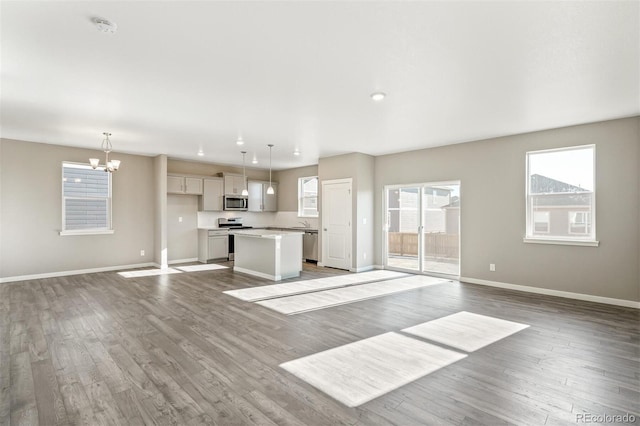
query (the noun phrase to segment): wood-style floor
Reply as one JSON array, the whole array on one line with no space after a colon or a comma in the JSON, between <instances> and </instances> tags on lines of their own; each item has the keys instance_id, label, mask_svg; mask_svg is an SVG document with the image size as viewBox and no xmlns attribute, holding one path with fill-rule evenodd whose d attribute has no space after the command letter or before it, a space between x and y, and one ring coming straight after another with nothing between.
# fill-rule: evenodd
<instances>
[{"instance_id":1,"label":"wood-style floor","mask_svg":"<svg viewBox=\"0 0 640 426\"><path fill-rule=\"evenodd\" d=\"M636 424L640 415L639 314L637 310L458 283L435 286L287 317L265 308L221 293L227 290L268 282L226 270L127 279L111 272L27 281L0 285L0 425L114 424L320 425L460 425L552 425L581 423L577 415L610 416L634 414ZM396 331L464 310L530 325L527 329L477 351L462 360L356 408L348 408L277 366L283 362L391 331ZM315 278L342 272L307 265L301 279Z\"/></svg>"}]
</instances>

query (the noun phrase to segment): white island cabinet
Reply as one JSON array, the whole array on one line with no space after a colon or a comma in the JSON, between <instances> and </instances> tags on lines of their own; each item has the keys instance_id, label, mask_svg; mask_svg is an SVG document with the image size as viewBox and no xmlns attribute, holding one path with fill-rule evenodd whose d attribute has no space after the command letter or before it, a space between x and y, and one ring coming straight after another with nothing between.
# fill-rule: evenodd
<instances>
[{"instance_id":1,"label":"white island cabinet","mask_svg":"<svg viewBox=\"0 0 640 426\"><path fill-rule=\"evenodd\" d=\"M235 247L234 271L245 273L276 281L299 276L302 269L302 240L303 232L291 231L259 230L247 230L234 232Z\"/></svg>"}]
</instances>

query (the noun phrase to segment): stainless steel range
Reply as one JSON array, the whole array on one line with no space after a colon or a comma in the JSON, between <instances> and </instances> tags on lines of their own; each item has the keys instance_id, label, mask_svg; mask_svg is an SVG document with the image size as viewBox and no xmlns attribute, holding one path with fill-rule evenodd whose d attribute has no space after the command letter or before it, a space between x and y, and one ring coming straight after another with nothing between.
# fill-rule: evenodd
<instances>
[{"instance_id":1,"label":"stainless steel range","mask_svg":"<svg viewBox=\"0 0 640 426\"><path fill-rule=\"evenodd\" d=\"M250 226L246 226L242 224L243 218L241 217L234 217L230 218L218 218L218 227L220 228L229 229L229 241L228 245L229 249L228 260L234 260L234 230L250 229L254 227Z\"/></svg>"}]
</instances>

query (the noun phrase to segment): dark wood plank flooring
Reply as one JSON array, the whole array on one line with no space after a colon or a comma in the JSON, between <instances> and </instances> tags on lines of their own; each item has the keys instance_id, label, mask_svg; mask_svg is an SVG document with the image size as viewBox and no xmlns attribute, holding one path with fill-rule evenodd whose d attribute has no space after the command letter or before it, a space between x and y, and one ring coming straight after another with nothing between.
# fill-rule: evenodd
<instances>
[{"instance_id":1,"label":"dark wood plank flooring","mask_svg":"<svg viewBox=\"0 0 640 426\"><path fill-rule=\"evenodd\" d=\"M265 308L224 295L221 291L269 282L226 270L125 279L112 272L36 280L0 285L0 425L73 425L77 424L240 425L566 425L579 423L577 415L611 416L632 414L637 425L640 417L639 314L637 310L458 283L440 285L293 316L283 316ZM394 331L464 310L528 324L529 328L471 354L467 358L354 409L346 407L278 367L280 363L390 331ZM344 272L306 265L301 280Z\"/></svg>"}]
</instances>

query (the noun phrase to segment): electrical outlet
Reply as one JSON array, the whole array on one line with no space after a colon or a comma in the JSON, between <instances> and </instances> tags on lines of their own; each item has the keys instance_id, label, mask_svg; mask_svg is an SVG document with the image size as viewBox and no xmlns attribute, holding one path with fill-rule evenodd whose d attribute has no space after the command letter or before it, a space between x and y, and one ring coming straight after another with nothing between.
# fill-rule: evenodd
<instances>
[{"instance_id":1,"label":"electrical outlet","mask_svg":"<svg viewBox=\"0 0 640 426\"><path fill-rule=\"evenodd\" d=\"M363 259L367 260L366 259L367 257L367 253L365 251L363 254Z\"/></svg>"},{"instance_id":2,"label":"electrical outlet","mask_svg":"<svg viewBox=\"0 0 640 426\"><path fill-rule=\"evenodd\" d=\"M181 217L178 217L178 221L179 223L183 222L183 217L179 216Z\"/></svg>"},{"instance_id":3,"label":"electrical outlet","mask_svg":"<svg viewBox=\"0 0 640 426\"><path fill-rule=\"evenodd\" d=\"M495 272L496 270L496 265L492 263L489 265L489 269L491 272Z\"/></svg>"},{"instance_id":4,"label":"electrical outlet","mask_svg":"<svg viewBox=\"0 0 640 426\"><path fill-rule=\"evenodd\" d=\"M145 250L140 250L140 256L145 256Z\"/></svg>"}]
</instances>

